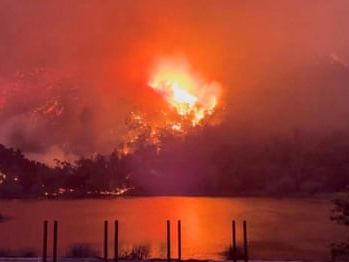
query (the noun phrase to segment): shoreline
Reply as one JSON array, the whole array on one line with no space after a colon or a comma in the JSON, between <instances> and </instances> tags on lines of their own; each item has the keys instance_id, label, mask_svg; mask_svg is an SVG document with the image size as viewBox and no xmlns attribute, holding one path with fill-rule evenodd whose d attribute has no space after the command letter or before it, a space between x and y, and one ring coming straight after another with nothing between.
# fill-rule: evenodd
<instances>
[{"instance_id":1,"label":"shoreline","mask_svg":"<svg viewBox=\"0 0 349 262\"><path fill-rule=\"evenodd\" d=\"M97 257L75 258L63 257L59 257L58 256L57 261L67 262L76 261L91 262L95 262L106 261L102 258ZM0 262L13 261L38 261L38 262L42 261L42 257L0 257ZM250 259L247 261L254 262L306 262L307 260L290 260L270 259L272 260L266 259ZM183 259L180 261L187 262L216 262L233 261L231 260L221 260L201 259L203 260L197 259ZM155 259L133 260L119 259L118 262L122 262L122 261L126 262L135 261L164 262L169 260L165 259L161 259L153 258ZM53 261L53 259L51 258L47 258L47 261ZM113 259L108 259L108 261L112 262L115 260ZM315 260L308 260L310 262L318 262ZM170 260L173 261L178 261L178 260L174 258ZM237 261L243 261L245 260L239 259Z\"/></svg>"},{"instance_id":2,"label":"shoreline","mask_svg":"<svg viewBox=\"0 0 349 262\"><path fill-rule=\"evenodd\" d=\"M242 194L129 194L114 196L108 196L104 195L100 196L71 196L41 197L43 196L35 197L0 197L0 201L7 201L26 200L30 201L35 200L105 200L128 199L144 198L163 197L185 197L208 198L266 198L293 199L319 199L330 200L342 192L326 192L322 193L318 193L314 194L306 193L282 194L264 194L260 193Z\"/></svg>"}]
</instances>

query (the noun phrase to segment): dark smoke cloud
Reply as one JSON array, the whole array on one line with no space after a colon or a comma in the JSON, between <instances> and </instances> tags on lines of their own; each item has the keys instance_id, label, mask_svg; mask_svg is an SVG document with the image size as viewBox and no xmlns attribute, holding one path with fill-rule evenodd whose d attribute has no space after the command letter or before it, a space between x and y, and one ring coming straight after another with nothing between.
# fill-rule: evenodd
<instances>
[{"instance_id":1,"label":"dark smoke cloud","mask_svg":"<svg viewBox=\"0 0 349 262\"><path fill-rule=\"evenodd\" d=\"M209 79L216 79L223 84L224 91L224 104L225 138L229 139L229 133L238 128L246 130L251 136L267 133L287 132L295 129L322 132L346 128L349 111L346 101L348 90L349 36L346 31L349 26L349 4L347 0L273 1L262 0L248 1L213 0L209 1L72 1L68 0L44 1L1 0L0 5L0 143L21 148L27 154L37 159L51 159L55 157L72 158L97 152L109 152L119 143L125 131L124 120L132 109L152 110L160 103L146 86L149 68L153 61L165 54L180 53L185 55L195 68Z\"/></svg>"}]
</instances>

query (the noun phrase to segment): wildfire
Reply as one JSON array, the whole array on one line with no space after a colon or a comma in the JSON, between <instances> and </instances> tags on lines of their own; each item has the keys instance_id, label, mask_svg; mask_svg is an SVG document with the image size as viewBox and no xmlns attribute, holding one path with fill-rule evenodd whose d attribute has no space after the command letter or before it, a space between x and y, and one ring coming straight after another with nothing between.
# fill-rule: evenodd
<instances>
[{"instance_id":1,"label":"wildfire","mask_svg":"<svg viewBox=\"0 0 349 262\"><path fill-rule=\"evenodd\" d=\"M119 147L118 153L123 156L128 155L145 146L152 146L156 148L156 152L160 152L164 145L165 138L174 137L184 137L194 128L201 125L203 121L215 112L218 104L221 92L221 87L219 83L213 81L209 82L205 80L192 70L188 63L184 60L166 58L160 61L155 68L148 83L149 87L156 91L173 111L170 111L161 109L150 115L141 111L132 111L128 117L126 123L129 130L125 136L124 141Z\"/></svg>"},{"instance_id":2,"label":"wildfire","mask_svg":"<svg viewBox=\"0 0 349 262\"><path fill-rule=\"evenodd\" d=\"M192 125L195 126L208 116L213 114L216 108L220 95L221 88L219 83L215 82L207 82L201 78L194 72L186 61L175 59L164 59L158 63L152 77L148 84L152 88L161 95L166 102L173 108L175 109L179 116L190 120ZM177 125L174 129L178 129Z\"/></svg>"}]
</instances>

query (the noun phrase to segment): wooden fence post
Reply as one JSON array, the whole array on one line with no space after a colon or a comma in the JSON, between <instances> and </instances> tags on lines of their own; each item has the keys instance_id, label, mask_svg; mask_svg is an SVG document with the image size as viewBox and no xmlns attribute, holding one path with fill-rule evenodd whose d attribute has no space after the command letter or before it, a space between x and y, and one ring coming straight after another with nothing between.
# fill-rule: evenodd
<instances>
[{"instance_id":1,"label":"wooden fence post","mask_svg":"<svg viewBox=\"0 0 349 262\"><path fill-rule=\"evenodd\" d=\"M171 242L170 227L170 220L167 220L167 260L170 261L171 259Z\"/></svg>"},{"instance_id":2,"label":"wooden fence post","mask_svg":"<svg viewBox=\"0 0 349 262\"><path fill-rule=\"evenodd\" d=\"M53 235L53 262L57 262L57 252L58 236L58 221L55 220L54 222Z\"/></svg>"},{"instance_id":3,"label":"wooden fence post","mask_svg":"<svg viewBox=\"0 0 349 262\"><path fill-rule=\"evenodd\" d=\"M108 221L104 221L104 260L107 262L108 260Z\"/></svg>"},{"instance_id":4,"label":"wooden fence post","mask_svg":"<svg viewBox=\"0 0 349 262\"><path fill-rule=\"evenodd\" d=\"M248 262L249 259L248 254L248 246L247 231L247 222L245 221L243 221L243 228L244 244L244 261L247 262Z\"/></svg>"},{"instance_id":5,"label":"wooden fence post","mask_svg":"<svg viewBox=\"0 0 349 262\"><path fill-rule=\"evenodd\" d=\"M46 219L43 224L43 251L42 256L43 256L42 258L43 262L47 262L47 250L48 234L48 222Z\"/></svg>"},{"instance_id":6,"label":"wooden fence post","mask_svg":"<svg viewBox=\"0 0 349 262\"><path fill-rule=\"evenodd\" d=\"M238 261L237 260L237 254L236 237L236 223L234 219L232 222L232 255L231 253L234 262Z\"/></svg>"},{"instance_id":7,"label":"wooden fence post","mask_svg":"<svg viewBox=\"0 0 349 262\"><path fill-rule=\"evenodd\" d=\"M115 220L114 223L114 261L117 262L118 262L118 257L119 249L118 251L119 243L119 224L118 220Z\"/></svg>"},{"instance_id":8,"label":"wooden fence post","mask_svg":"<svg viewBox=\"0 0 349 262\"><path fill-rule=\"evenodd\" d=\"M178 261L181 261L181 254L182 254L181 250L182 246L181 237L181 220L178 220L177 226L178 232L177 231L178 235Z\"/></svg>"}]
</instances>

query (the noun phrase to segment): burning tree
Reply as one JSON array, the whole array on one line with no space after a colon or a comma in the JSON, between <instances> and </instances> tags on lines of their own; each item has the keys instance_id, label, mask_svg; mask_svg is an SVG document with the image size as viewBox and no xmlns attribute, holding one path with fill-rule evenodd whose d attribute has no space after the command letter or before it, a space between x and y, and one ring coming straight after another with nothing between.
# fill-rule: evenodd
<instances>
[{"instance_id":1,"label":"burning tree","mask_svg":"<svg viewBox=\"0 0 349 262\"><path fill-rule=\"evenodd\" d=\"M162 146L168 138L179 137L187 135L200 127L205 126L217 110L217 107L221 92L221 88L220 84L214 81L209 82L205 80L192 70L186 60L175 58L164 58L156 65L147 85L158 94L160 99L165 102L165 108L160 109L153 114L149 114L136 110L131 112L127 119L126 124L128 131L123 143L119 147L119 151L121 155L125 155L133 153L137 150L147 147L155 147L158 153Z\"/></svg>"}]
</instances>

